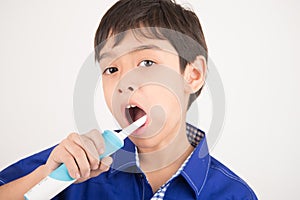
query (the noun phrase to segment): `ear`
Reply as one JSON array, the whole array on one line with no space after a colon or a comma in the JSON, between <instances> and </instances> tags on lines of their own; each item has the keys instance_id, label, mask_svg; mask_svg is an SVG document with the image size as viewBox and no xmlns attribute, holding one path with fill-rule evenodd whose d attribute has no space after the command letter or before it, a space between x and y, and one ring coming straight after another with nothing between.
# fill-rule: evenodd
<instances>
[{"instance_id":1,"label":"ear","mask_svg":"<svg viewBox=\"0 0 300 200\"><path fill-rule=\"evenodd\" d=\"M184 79L186 80L187 86L188 88L189 86L189 93L194 93L196 92L204 85L207 69L206 59L202 56L197 56L194 62L192 63L187 64L187 65L184 71Z\"/></svg>"}]
</instances>

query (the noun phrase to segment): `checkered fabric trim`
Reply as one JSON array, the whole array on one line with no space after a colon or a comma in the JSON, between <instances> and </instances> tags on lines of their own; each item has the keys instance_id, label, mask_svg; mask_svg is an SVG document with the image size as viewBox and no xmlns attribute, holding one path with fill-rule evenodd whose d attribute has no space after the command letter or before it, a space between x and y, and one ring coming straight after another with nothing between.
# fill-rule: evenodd
<instances>
[{"instance_id":1,"label":"checkered fabric trim","mask_svg":"<svg viewBox=\"0 0 300 200\"><path fill-rule=\"evenodd\" d=\"M186 132L188 139L190 143L193 147L196 147L204 136L205 135L204 132L201 131L197 128L189 124L187 124L186 127Z\"/></svg>"}]
</instances>

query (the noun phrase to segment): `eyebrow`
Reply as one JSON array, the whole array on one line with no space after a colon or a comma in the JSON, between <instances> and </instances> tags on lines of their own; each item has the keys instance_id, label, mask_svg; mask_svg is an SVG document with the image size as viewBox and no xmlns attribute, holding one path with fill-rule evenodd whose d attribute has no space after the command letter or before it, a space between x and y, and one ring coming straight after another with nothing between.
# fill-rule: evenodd
<instances>
[{"instance_id":1,"label":"eyebrow","mask_svg":"<svg viewBox=\"0 0 300 200\"><path fill-rule=\"evenodd\" d=\"M155 45L142 45L137 47L136 47L129 51L129 53L132 53L144 50L153 49L157 50L161 50L163 49ZM115 54L111 52L106 52L102 54L99 57L99 61L105 58L114 56Z\"/></svg>"}]
</instances>

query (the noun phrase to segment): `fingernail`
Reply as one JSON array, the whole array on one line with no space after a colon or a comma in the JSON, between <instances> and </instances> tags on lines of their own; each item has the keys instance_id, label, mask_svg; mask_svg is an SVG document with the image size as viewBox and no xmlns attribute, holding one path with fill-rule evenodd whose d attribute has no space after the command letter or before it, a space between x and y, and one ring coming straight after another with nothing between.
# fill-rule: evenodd
<instances>
[{"instance_id":1,"label":"fingernail","mask_svg":"<svg viewBox=\"0 0 300 200\"><path fill-rule=\"evenodd\" d=\"M85 178L87 178L91 175L90 174L89 172L85 174Z\"/></svg>"},{"instance_id":2,"label":"fingernail","mask_svg":"<svg viewBox=\"0 0 300 200\"><path fill-rule=\"evenodd\" d=\"M80 177L80 175L77 171L75 175L76 179L79 179Z\"/></svg>"},{"instance_id":3,"label":"fingernail","mask_svg":"<svg viewBox=\"0 0 300 200\"><path fill-rule=\"evenodd\" d=\"M100 162L98 160L98 163L94 165L93 169L95 170L99 168L99 166Z\"/></svg>"},{"instance_id":4,"label":"fingernail","mask_svg":"<svg viewBox=\"0 0 300 200\"><path fill-rule=\"evenodd\" d=\"M104 152L104 148L100 148L99 152L100 150L100 154L103 154Z\"/></svg>"}]
</instances>

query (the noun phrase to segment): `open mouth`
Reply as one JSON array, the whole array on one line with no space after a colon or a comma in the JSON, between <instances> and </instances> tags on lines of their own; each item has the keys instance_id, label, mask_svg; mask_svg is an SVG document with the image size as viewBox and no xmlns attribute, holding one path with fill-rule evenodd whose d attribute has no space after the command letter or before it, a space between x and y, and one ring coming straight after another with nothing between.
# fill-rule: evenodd
<instances>
[{"instance_id":1,"label":"open mouth","mask_svg":"<svg viewBox=\"0 0 300 200\"><path fill-rule=\"evenodd\" d=\"M125 115L127 119L127 120L130 124L137 120L147 114L146 113L146 112L142 109L139 107L135 105L128 105L127 107L126 105L125 111Z\"/></svg>"}]
</instances>

